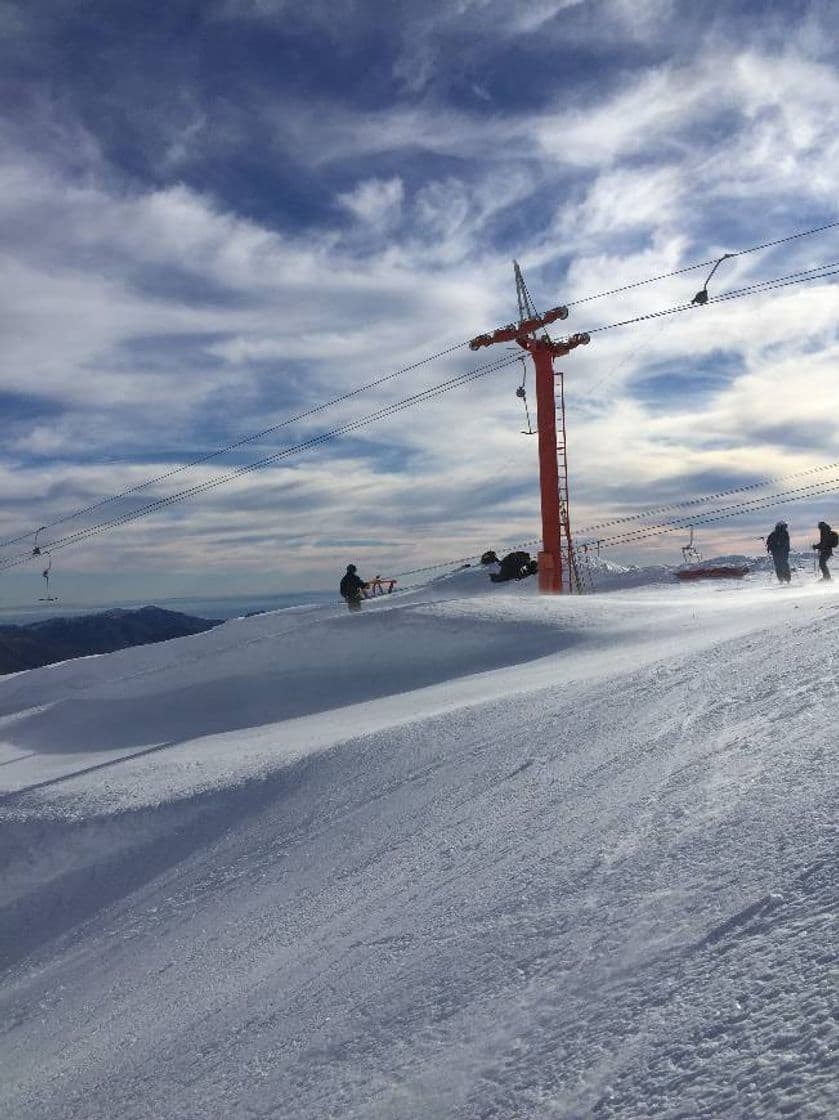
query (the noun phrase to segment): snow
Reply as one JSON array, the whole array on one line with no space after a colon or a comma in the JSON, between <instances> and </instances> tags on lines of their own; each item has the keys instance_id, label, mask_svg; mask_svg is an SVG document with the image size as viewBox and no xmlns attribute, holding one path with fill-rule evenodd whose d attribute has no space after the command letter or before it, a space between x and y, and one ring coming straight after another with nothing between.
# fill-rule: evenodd
<instances>
[{"instance_id":1,"label":"snow","mask_svg":"<svg viewBox=\"0 0 839 1120\"><path fill-rule=\"evenodd\" d=\"M837 584L822 585L802 570L783 588L762 570L740 580L686 587L663 574L613 570L610 594L558 598L538 596L534 580L493 586L481 569L467 569L414 590L368 602L357 616L339 604L291 609L230 622L204 634L0 678L0 824L2 835L0 1030L0 1113L15 1120L167 1118L424 1118L832 1118L839 1115L836 928Z\"/></svg>"}]
</instances>

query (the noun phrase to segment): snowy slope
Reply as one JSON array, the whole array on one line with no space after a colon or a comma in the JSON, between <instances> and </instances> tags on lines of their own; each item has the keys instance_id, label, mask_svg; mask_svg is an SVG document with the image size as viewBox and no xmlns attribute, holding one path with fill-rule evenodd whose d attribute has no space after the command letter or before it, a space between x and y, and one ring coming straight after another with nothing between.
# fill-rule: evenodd
<instances>
[{"instance_id":1,"label":"snowy slope","mask_svg":"<svg viewBox=\"0 0 839 1120\"><path fill-rule=\"evenodd\" d=\"M839 1116L836 930L837 669L834 650L839 596L799 573L791 588L776 588L765 574L708 587L660 586L571 599L539 598L533 584L492 586L482 572L466 571L410 593L367 604L359 617L337 607L303 608L234 621L203 635L49 667L0 681L0 821L3 841L0 1113L18 1120L121 1118L609 1118L832 1117Z\"/></svg>"}]
</instances>

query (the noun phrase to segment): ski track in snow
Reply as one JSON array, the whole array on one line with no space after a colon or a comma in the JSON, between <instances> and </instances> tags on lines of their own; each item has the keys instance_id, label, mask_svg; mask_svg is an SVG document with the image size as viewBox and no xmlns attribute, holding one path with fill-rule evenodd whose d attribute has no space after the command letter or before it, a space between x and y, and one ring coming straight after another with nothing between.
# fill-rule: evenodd
<instances>
[{"instance_id":1,"label":"ski track in snow","mask_svg":"<svg viewBox=\"0 0 839 1120\"><path fill-rule=\"evenodd\" d=\"M188 639L60 665L0 681L0 823L3 833L0 1111L12 1120L263 1118L389 1120L562 1118L707 1120L786 1117L829 1120L839 1115L836 924L837 668L833 644L839 604L832 587L772 588L764 581L707 588L662 588L571 600L539 599L528 585L487 592L477 573L465 573L353 616L329 608L258 616Z\"/></svg>"}]
</instances>

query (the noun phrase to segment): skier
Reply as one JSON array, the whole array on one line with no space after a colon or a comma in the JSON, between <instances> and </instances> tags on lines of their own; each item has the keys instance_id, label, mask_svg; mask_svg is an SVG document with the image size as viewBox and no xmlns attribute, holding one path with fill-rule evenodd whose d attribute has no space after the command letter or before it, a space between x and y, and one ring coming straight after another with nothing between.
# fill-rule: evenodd
<instances>
[{"instance_id":1,"label":"skier","mask_svg":"<svg viewBox=\"0 0 839 1120\"><path fill-rule=\"evenodd\" d=\"M778 521L766 540L766 548L772 557L777 578L782 583L789 583L791 579L789 560L790 542L787 523L783 521Z\"/></svg>"},{"instance_id":2,"label":"skier","mask_svg":"<svg viewBox=\"0 0 839 1120\"><path fill-rule=\"evenodd\" d=\"M819 521L818 526L820 533L820 538L818 542L813 544L812 548L818 552L819 567L824 580L830 580L831 576L827 566L827 560L831 557L833 550L839 543L839 536L825 521Z\"/></svg>"},{"instance_id":3,"label":"skier","mask_svg":"<svg viewBox=\"0 0 839 1120\"><path fill-rule=\"evenodd\" d=\"M369 586L357 574L357 567L353 564L349 564L340 582L339 589L341 596L346 600L349 611L357 611L361 609L364 590Z\"/></svg>"}]
</instances>

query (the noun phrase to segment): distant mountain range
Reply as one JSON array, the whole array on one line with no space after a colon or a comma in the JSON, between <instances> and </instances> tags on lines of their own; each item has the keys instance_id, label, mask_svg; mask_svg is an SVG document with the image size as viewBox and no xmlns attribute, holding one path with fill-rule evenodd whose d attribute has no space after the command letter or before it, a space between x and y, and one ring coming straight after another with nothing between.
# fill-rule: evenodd
<instances>
[{"instance_id":1,"label":"distant mountain range","mask_svg":"<svg viewBox=\"0 0 839 1120\"><path fill-rule=\"evenodd\" d=\"M220 624L224 620L200 618L152 606L136 609L116 609L76 617L54 618L23 625L0 625L0 675L38 667L73 658L110 652L133 646L155 643L206 631Z\"/></svg>"}]
</instances>

